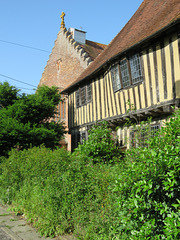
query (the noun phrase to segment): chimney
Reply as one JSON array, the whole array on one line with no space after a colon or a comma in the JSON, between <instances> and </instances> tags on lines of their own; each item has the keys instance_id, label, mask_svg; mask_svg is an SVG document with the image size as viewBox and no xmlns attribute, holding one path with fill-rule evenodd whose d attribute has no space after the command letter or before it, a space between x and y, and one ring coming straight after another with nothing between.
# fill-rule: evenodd
<instances>
[{"instance_id":1,"label":"chimney","mask_svg":"<svg viewBox=\"0 0 180 240\"><path fill-rule=\"evenodd\" d=\"M69 28L69 30L68 30L72 35L73 39L77 42L81 44L85 44L86 38L86 32L84 31L73 28Z\"/></svg>"}]
</instances>

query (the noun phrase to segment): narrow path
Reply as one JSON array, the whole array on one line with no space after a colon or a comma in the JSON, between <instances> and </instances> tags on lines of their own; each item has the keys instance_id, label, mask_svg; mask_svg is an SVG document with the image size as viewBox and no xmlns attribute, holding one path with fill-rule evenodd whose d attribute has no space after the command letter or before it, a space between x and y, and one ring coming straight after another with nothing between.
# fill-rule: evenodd
<instances>
[{"instance_id":1,"label":"narrow path","mask_svg":"<svg viewBox=\"0 0 180 240\"><path fill-rule=\"evenodd\" d=\"M48 238L42 237L40 235L34 228L27 224L25 220L21 217L17 216L15 216L12 212L8 211L8 208L0 205L0 240L40 240L38 239L45 240L52 240L52 238ZM63 237L54 238L54 240L74 240L76 239L71 236L61 236Z\"/></svg>"}]
</instances>

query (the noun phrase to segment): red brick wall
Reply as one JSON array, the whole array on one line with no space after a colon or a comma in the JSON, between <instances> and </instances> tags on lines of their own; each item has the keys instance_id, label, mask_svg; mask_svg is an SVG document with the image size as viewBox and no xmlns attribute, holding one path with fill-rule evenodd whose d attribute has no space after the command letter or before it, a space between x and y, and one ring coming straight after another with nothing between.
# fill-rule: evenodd
<instances>
[{"instance_id":1,"label":"red brick wall","mask_svg":"<svg viewBox=\"0 0 180 240\"><path fill-rule=\"evenodd\" d=\"M75 80L77 79L77 78L87 66L87 62L75 48L74 46L64 32L64 31L61 30L58 34L53 48L46 66L42 75L42 77L40 81L39 86L43 85L52 86L56 86L60 88L60 90L61 90L69 85ZM67 149L71 151L71 135L67 134L64 141L62 142L67 143ZM66 102L66 113L65 126L69 127L68 126L68 105Z\"/></svg>"},{"instance_id":2,"label":"red brick wall","mask_svg":"<svg viewBox=\"0 0 180 240\"><path fill-rule=\"evenodd\" d=\"M55 42L54 48L52 49L52 53L50 54L49 59L42 75L40 82L39 86L40 85L44 84L50 86L54 85L59 87L60 88L64 88L74 81L87 66L87 62L86 61L74 47L70 42L66 35L62 30L58 34L57 39Z\"/></svg>"}]
</instances>

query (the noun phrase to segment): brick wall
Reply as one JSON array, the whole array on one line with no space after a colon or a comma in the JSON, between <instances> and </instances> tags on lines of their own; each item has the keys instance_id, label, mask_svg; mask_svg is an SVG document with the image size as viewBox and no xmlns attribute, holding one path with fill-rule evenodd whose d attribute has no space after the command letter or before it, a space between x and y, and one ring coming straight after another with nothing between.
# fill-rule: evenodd
<instances>
[{"instance_id":1,"label":"brick wall","mask_svg":"<svg viewBox=\"0 0 180 240\"><path fill-rule=\"evenodd\" d=\"M52 86L56 86L60 88L60 91L72 83L82 72L88 65L88 58L84 56L83 52L77 48L77 43L75 44L70 35L68 35L67 31L61 30L58 34L53 48L48 60L40 81L39 86L43 85ZM68 134L66 134L65 139L61 141L62 145L66 145L67 150L71 151L71 136ZM68 129L68 103L66 103L66 119L62 121L64 121L67 131Z\"/></svg>"}]
</instances>

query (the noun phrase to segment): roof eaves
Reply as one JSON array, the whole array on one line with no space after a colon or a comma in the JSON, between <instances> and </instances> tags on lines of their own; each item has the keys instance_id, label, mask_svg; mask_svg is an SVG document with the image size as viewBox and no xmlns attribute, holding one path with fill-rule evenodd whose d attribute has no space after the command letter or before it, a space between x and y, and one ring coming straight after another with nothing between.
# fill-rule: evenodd
<instances>
[{"instance_id":1,"label":"roof eaves","mask_svg":"<svg viewBox=\"0 0 180 240\"><path fill-rule=\"evenodd\" d=\"M105 69L106 69L109 64L113 61L120 56L124 54L128 51L142 44L144 44L150 40L150 39L158 37L159 35L164 33L164 32L168 30L172 27L176 25L176 24L180 22L180 18L176 18L176 19L171 21L170 24L167 25L161 29L145 38L138 42L133 45L130 46L119 53L115 55L109 59L96 69L89 75L81 79L77 82L75 81L73 85L73 83L68 87L61 92L62 93L68 93L77 86L79 86L82 82L87 81L93 78L100 70Z\"/></svg>"}]
</instances>

